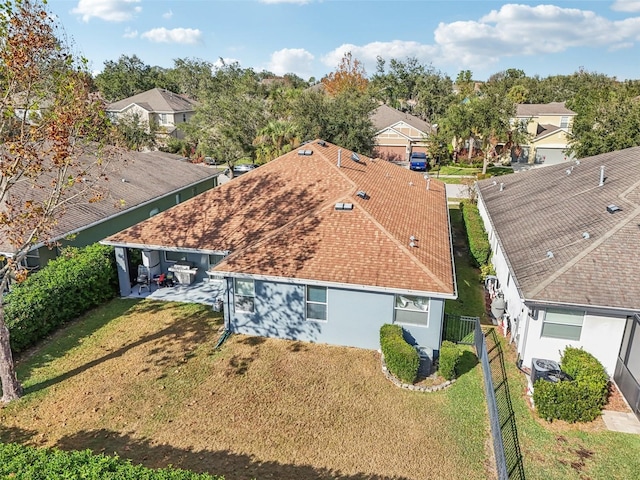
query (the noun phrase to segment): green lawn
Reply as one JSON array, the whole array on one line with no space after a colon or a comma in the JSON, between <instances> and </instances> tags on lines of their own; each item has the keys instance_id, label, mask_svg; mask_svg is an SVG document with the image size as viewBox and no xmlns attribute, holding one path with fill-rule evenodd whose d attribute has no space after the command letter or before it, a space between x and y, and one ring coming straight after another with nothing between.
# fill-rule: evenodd
<instances>
[{"instance_id":1,"label":"green lawn","mask_svg":"<svg viewBox=\"0 0 640 480\"><path fill-rule=\"evenodd\" d=\"M25 398L0 409L0 441L37 446L53 446L67 450L89 449L119 456L153 468L171 466L226 476L227 480L256 478L303 479L433 479L448 478L489 479L488 426L480 369L470 351L463 358L463 374L450 388L436 393L411 392L394 386L381 372L379 354L375 351L237 335L233 335L218 352L213 349L220 334L221 318L208 307L190 304L116 299L69 325L19 361L18 372L25 387Z\"/></svg>"},{"instance_id":2,"label":"green lawn","mask_svg":"<svg viewBox=\"0 0 640 480\"><path fill-rule=\"evenodd\" d=\"M525 395L526 383L525 376L515 367L515 356L513 345L504 345L509 383L523 457L527 480L560 479L591 480L628 479L638 478L640 470L640 436L608 431L601 418L588 424L569 424L565 422L557 421L550 423L540 419L530 407Z\"/></svg>"},{"instance_id":3,"label":"green lawn","mask_svg":"<svg viewBox=\"0 0 640 480\"><path fill-rule=\"evenodd\" d=\"M458 205L454 205L449 208L454 246L454 257L458 290L458 300L447 300L445 304L445 312L450 314L480 317L482 323L490 323L486 313L484 293L479 269L474 266L468 252L463 219Z\"/></svg>"}]
</instances>

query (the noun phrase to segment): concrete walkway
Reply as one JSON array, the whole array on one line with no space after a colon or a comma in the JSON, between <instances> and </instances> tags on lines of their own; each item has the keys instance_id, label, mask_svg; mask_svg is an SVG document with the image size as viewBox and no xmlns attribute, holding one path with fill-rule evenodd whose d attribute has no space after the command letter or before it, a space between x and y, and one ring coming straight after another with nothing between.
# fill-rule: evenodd
<instances>
[{"instance_id":1,"label":"concrete walkway","mask_svg":"<svg viewBox=\"0 0 640 480\"><path fill-rule=\"evenodd\" d=\"M604 410L602 414L603 421L609 430L613 431L640 435L640 421L634 413L630 412L623 412Z\"/></svg>"}]
</instances>

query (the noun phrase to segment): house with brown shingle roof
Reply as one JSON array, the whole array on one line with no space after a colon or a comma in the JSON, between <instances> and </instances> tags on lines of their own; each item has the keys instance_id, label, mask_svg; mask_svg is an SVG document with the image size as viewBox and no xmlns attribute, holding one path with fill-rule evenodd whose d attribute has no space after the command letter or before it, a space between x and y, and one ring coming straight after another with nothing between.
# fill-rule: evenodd
<instances>
[{"instance_id":1,"label":"house with brown shingle roof","mask_svg":"<svg viewBox=\"0 0 640 480\"><path fill-rule=\"evenodd\" d=\"M147 91L110 104L106 109L107 115L115 121L119 118L137 116L140 120L148 125L156 123L163 135L171 136L182 139L183 134L178 130L178 126L189 121L194 115L198 103L194 100L182 95L160 88L155 88Z\"/></svg>"},{"instance_id":2,"label":"house with brown shingle roof","mask_svg":"<svg viewBox=\"0 0 640 480\"><path fill-rule=\"evenodd\" d=\"M545 104L517 104L516 109L516 115L513 121L526 123L530 140L528 145L523 145L524 149L519 155L512 154L512 162L550 165L573 159L565 151L568 145L573 119L577 114L565 106L564 102L552 102Z\"/></svg>"},{"instance_id":3,"label":"house with brown shingle roof","mask_svg":"<svg viewBox=\"0 0 640 480\"><path fill-rule=\"evenodd\" d=\"M89 166L95 163L97 155L105 159L104 181L100 182L98 190L104 199L93 202L87 200L70 203L56 218L56 222L47 235L47 241L36 242L27 255L25 267L34 268L42 266L58 255L60 247L69 246L81 247L89 245L216 186L221 170L198 164L190 163L186 158L163 152L146 152L122 151L108 147L110 151L94 151L89 148L79 160ZM14 185L8 200L14 203L27 201L44 202L48 189L38 188L52 180L44 173L35 183L25 180ZM12 257L15 251L0 225L0 255Z\"/></svg>"},{"instance_id":4,"label":"house with brown shingle roof","mask_svg":"<svg viewBox=\"0 0 640 480\"><path fill-rule=\"evenodd\" d=\"M382 324L396 322L403 326L411 342L438 351L440 344L445 299L457 298L445 184L385 161L372 159L319 140L304 145L258 168L108 238L103 243L115 246L120 270L122 295L129 295L127 249L142 249L152 277L187 267L192 274L185 282L220 282L225 324L231 332L379 349L379 329Z\"/></svg>"},{"instance_id":5,"label":"house with brown shingle roof","mask_svg":"<svg viewBox=\"0 0 640 480\"><path fill-rule=\"evenodd\" d=\"M371 113L371 119L375 129L375 155L386 160L397 161L407 161L412 152L427 152L426 138L435 130L431 124L417 117L382 104Z\"/></svg>"},{"instance_id":6,"label":"house with brown shingle roof","mask_svg":"<svg viewBox=\"0 0 640 480\"><path fill-rule=\"evenodd\" d=\"M523 364L529 368L534 358L558 360L565 346L581 347L596 356L638 409L640 398L640 320L637 315L640 311L640 184L640 146L565 163L480 181L477 185L478 205L488 233L493 253L492 259L506 303L507 324Z\"/></svg>"}]
</instances>

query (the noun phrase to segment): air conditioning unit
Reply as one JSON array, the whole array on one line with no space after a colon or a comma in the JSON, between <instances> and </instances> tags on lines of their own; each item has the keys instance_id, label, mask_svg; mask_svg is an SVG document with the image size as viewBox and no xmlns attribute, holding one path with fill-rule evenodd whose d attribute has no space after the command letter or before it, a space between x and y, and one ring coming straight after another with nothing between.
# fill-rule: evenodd
<instances>
[{"instance_id":1,"label":"air conditioning unit","mask_svg":"<svg viewBox=\"0 0 640 480\"><path fill-rule=\"evenodd\" d=\"M537 380L556 381L556 379L561 372L559 363L553 360L532 358L531 378L531 382L534 387Z\"/></svg>"}]
</instances>

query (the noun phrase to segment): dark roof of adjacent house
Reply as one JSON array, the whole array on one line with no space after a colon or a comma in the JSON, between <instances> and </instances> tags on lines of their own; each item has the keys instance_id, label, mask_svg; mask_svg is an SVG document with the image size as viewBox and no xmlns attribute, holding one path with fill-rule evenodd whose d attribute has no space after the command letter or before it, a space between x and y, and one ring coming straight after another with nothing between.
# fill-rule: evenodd
<instances>
[{"instance_id":1,"label":"dark roof of adjacent house","mask_svg":"<svg viewBox=\"0 0 640 480\"><path fill-rule=\"evenodd\" d=\"M387 105L383 104L378 107L372 112L371 117L372 122L376 131L379 132L400 122L403 122L426 134L432 133L434 127L427 122L415 116L398 110Z\"/></svg>"},{"instance_id":2,"label":"dark roof of adjacent house","mask_svg":"<svg viewBox=\"0 0 640 480\"><path fill-rule=\"evenodd\" d=\"M92 202L85 200L70 204L58 219L51 232L52 239L59 239L116 216L121 215L131 210L153 201L209 179L213 180L222 171L202 165L189 163L184 157L162 152L127 152L113 153L104 157L110 159L105 171L107 181L101 182L100 191L104 193L102 201ZM28 182L22 182L12 188L12 199L31 199L36 201L47 192L32 188ZM0 252L11 254L15 249L8 243L0 225ZM88 164L93 162L88 153L86 160ZM41 183L47 180L42 176Z\"/></svg>"},{"instance_id":3,"label":"dark roof of adjacent house","mask_svg":"<svg viewBox=\"0 0 640 480\"><path fill-rule=\"evenodd\" d=\"M194 111L198 103L194 100L183 95L177 94L165 89L155 88L145 92L129 97L113 103L107 106L106 111L120 112L131 105L136 104L148 111L153 112L187 112Z\"/></svg>"},{"instance_id":4,"label":"dark roof of adjacent house","mask_svg":"<svg viewBox=\"0 0 640 480\"><path fill-rule=\"evenodd\" d=\"M562 128L558 126L549 124L538 124L537 127L537 133L535 139L539 139L545 137L546 137L555 132L558 131L562 130Z\"/></svg>"},{"instance_id":5,"label":"dark roof of adjacent house","mask_svg":"<svg viewBox=\"0 0 640 480\"><path fill-rule=\"evenodd\" d=\"M640 146L586 158L578 161L549 166L478 182L479 197L485 206L521 295L525 300L563 304L586 305L635 310L640 310L640 256L637 251L640 243ZM600 187L601 167L604 167L604 183Z\"/></svg>"},{"instance_id":6,"label":"dark roof of adjacent house","mask_svg":"<svg viewBox=\"0 0 640 480\"><path fill-rule=\"evenodd\" d=\"M517 104L516 109L516 117L534 117L542 115L554 115L573 116L577 115L577 113L565 107L565 102L553 102L545 104Z\"/></svg>"},{"instance_id":7,"label":"dark roof of adjacent house","mask_svg":"<svg viewBox=\"0 0 640 480\"><path fill-rule=\"evenodd\" d=\"M295 280L337 283L359 287L424 292L443 297L456 295L445 184L431 179L429 190L423 175L384 161L361 156L354 162L352 152L322 141L315 141L299 147L304 155L295 150L225 184L202 194L108 238L104 242L112 245L145 248L194 250L206 253L230 251L230 255L214 268L219 272ZM338 209L343 203L353 205L351 210Z\"/></svg>"}]
</instances>

